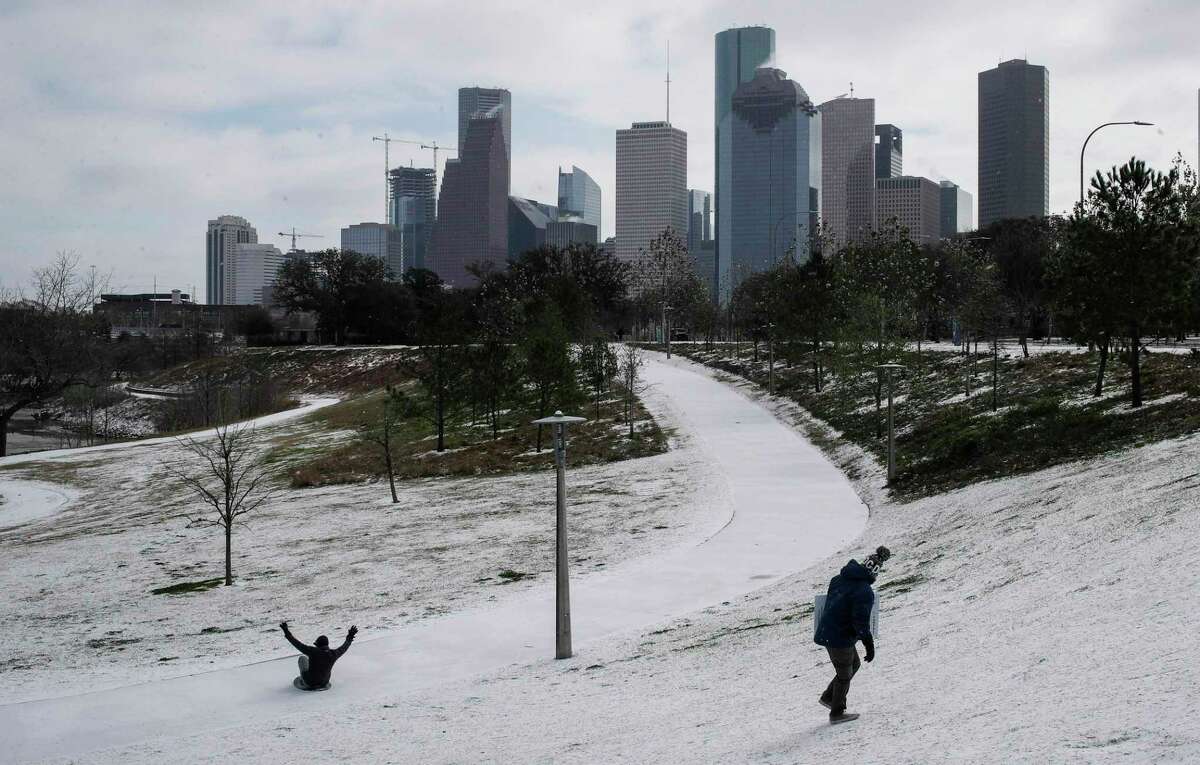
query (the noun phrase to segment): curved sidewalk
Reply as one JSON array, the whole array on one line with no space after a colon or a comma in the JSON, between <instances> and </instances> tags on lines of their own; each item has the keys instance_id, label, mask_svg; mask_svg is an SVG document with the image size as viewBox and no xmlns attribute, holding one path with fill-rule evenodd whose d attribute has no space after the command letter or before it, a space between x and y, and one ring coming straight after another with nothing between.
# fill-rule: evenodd
<instances>
[{"instance_id":1,"label":"curved sidewalk","mask_svg":"<svg viewBox=\"0 0 1200 765\"><path fill-rule=\"evenodd\" d=\"M673 411L673 425L691 437L691 448L701 449L712 472L725 480L732 519L721 531L703 542L667 550L662 555L633 561L604 573L578 578L572 586L572 620L577 652L604 635L643 628L739 596L806 567L850 543L863 529L868 513L844 477L819 451L762 407L689 362L649 354L643 374ZM519 596L478 609L425 621L361 643L337 666L334 694L301 694L291 688L295 659L290 657L229 669L73 696L0 706L0 735L8 744L6 755L20 761L75 754L157 738L180 736L302 712L327 710L331 703L351 703L482 673L508 665L548 661L554 649L554 597L549 582Z\"/></svg>"}]
</instances>

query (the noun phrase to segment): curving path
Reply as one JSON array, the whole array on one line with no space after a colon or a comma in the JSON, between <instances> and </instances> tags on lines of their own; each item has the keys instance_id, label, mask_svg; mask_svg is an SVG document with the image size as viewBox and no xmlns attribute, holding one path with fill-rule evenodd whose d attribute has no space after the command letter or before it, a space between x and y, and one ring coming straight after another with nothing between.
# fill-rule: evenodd
<instances>
[{"instance_id":1,"label":"curving path","mask_svg":"<svg viewBox=\"0 0 1200 765\"><path fill-rule=\"evenodd\" d=\"M649 354L644 376L666 400L675 423L708 458L711 471L725 479L731 521L710 539L576 580L572 588L572 621L577 653L586 653L587 643L611 633L640 629L744 594L804 568L851 542L864 528L868 512L843 476L818 450L754 402L692 363ZM290 687L295 658L288 657L231 669L53 699L0 706L0 740L7 742L5 755L19 761L71 755L154 738L179 736L308 710L326 710L331 703L349 703L481 673L508 665L539 662L553 655L554 597L548 584L484 608L425 621L376 639L361 641L338 666L334 694L300 694ZM353 691L338 695L337 685Z\"/></svg>"}]
</instances>

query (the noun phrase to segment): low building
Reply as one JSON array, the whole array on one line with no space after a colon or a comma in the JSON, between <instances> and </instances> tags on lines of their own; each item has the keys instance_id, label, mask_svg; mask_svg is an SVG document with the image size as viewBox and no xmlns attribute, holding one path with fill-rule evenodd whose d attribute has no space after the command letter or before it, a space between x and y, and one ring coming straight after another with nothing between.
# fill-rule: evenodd
<instances>
[{"instance_id":1,"label":"low building","mask_svg":"<svg viewBox=\"0 0 1200 765\"><path fill-rule=\"evenodd\" d=\"M549 222L546 227L545 243L550 246L564 248L574 244L598 245L598 234L596 226L586 223L581 220L559 220Z\"/></svg>"},{"instance_id":2,"label":"low building","mask_svg":"<svg viewBox=\"0 0 1200 765\"><path fill-rule=\"evenodd\" d=\"M406 265L404 261L404 247L400 228L393 225L370 222L364 222L341 229L341 249L375 257L385 262L390 278L399 280L403 275Z\"/></svg>"}]
</instances>

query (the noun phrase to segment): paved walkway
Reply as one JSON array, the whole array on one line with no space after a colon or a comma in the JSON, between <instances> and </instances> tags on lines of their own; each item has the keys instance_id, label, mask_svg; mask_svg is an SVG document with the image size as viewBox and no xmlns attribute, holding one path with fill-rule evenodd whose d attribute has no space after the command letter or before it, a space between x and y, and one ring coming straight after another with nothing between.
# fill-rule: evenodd
<instances>
[{"instance_id":1,"label":"paved walkway","mask_svg":"<svg viewBox=\"0 0 1200 765\"><path fill-rule=\"evenodd\" d=\"M602 636L643 628L739 596L799 570L849 544L864 528L868 512L843 476L812 446L762 407L689 362L649 354L644 376L666 399L678 429L688 434L726 484L731 522L707 541L664 551L661 556L639 559L575 581L572 590L572 615L576 652ZM491 671L508 665L537 663L553 655L554 599L549 584L480 609L425 621L361 643L336 668L334 693L302 694L290 688L295 658L278 659L240 667L73 696L0 706L0 739L6 742L5 756L20 761L68 755L155 738L180 736L312 709L315 713L335 703L363 700ZM337 695L337 686L353 690Z\"/></svg>"}]
</instances>

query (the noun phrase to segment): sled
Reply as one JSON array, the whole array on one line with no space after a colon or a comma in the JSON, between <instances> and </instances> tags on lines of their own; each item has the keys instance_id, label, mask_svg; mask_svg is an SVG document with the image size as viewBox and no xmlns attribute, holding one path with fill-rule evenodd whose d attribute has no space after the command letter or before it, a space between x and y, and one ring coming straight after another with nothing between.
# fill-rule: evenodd
<instances>
[{"instance_id":1,"label":"sled","mask_svg":"<svg viewBox=\"0 0 1200 765\"><path fill-rule=\"evenodd\" d=\"M323 691L331 688L331 682L321 687L313 687L306 684L301 677L297 676L293 681L293 685L296 689L304 691Z\"/></svg>"}]
</instances>

